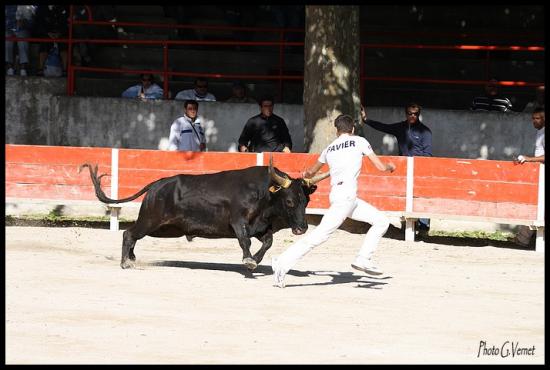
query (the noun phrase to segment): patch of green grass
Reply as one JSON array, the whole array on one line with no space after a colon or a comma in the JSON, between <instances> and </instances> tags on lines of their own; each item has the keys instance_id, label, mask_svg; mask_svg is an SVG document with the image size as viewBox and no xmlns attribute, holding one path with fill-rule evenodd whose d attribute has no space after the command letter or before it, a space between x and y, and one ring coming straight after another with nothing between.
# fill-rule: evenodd
<instances>
[{"instance_id":1,"label":"patch of green grass","mask_svg":"<svg viewBox=\"0 0 550 370\"><path fill-rule=\"evenodd\" d=\"M30 220L36 220L59 221L76 221L99 222L110 222L110 216L70 216L58 215L53 211L46 215L44 214L28 214L16 216L6 216L6 219L10 219L12 220L16 219L23 220L27 219ZM133 220L126 219L119 217L119 222L133 222Z\"/></svg>"},{"instance_id":2,"label":"patch of green grass","mask_svg":"<svg viewBox=\"0 0 550 370\"><path fill-rule=\"evenodd\" d=\"M12 225L37 225L41 224L55 226L55 224L76 224L106 224L110 223L110 216L68 216L60 215L54 211L53 211L48 214L29 214L13 216L14 215L5 215L5 225L9 226ZM136 221L119 217L119 223L131 223Z\"/></svg>"},{"instance_id":3,"label":"patch of green grass","mask_svg":"<svg viewBox=\"0 0 550 370\"><path fill-rule=\"evenodd\" d=\"M502 241L506 241L514 235L510 232L502 231L489 232L481 231L463 231L457 232L437 231L431 230L429 233L430 236L441 236L448 237L467 238L484 239Z\"/></svg>"}]
</instances>

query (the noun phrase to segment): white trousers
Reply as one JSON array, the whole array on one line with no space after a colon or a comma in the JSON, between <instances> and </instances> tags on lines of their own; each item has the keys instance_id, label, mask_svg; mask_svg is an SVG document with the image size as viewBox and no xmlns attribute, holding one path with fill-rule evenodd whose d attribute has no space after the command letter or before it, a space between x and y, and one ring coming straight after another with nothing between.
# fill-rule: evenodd
<instances>
[{"instance_id":1,"label":"white trousers","mask_svg":"<svg viewBox=\"0 0 550 370\"><path fill-rule=\"evenodd\" d=\"M349 196L344 192L334 188L330 195L330 207L317 227L292 245L278 257L278 263L281 270L286 274L297 262L302 257L314 248L327 240L330 236L348 217L355 220L365 222L372 225L366 234L361 247L357 255L358 258L365 259L370 259L380 240L387 230L389 226L389 221L386 215L368 203L356 197L354 190Z\"/></svg>"}]
</instances>

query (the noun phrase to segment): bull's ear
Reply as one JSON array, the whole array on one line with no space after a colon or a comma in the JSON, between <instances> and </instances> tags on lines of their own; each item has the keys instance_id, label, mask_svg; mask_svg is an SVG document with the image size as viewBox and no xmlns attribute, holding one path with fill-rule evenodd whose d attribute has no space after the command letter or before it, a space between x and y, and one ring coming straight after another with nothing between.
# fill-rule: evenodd
<instances>
[{"instance_id":1,"label":"bull's ear","mask_svg":"<svg viewBox=\"0 0 550 370\"><path fill-rule=\"evenodd\" d=\"M301 184L303 189L306 194L312 194L316 191L317 187L317 185L311 185L303 179L301 179Z\"/></svg>"}]
</instances>

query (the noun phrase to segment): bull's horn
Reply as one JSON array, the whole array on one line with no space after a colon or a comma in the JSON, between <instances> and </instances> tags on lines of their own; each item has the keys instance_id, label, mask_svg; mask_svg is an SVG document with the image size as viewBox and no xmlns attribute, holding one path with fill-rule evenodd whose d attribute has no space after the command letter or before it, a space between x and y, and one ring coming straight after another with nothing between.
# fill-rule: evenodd
<instances>
[{"instance_id":1,"label":"bull's horn","mask_svg":"<svg viewBox=\"0 0 550 370\"><path fill-rule=\"evenodd\" d=\"M276 182L277 184L285 189L289 187L292 181L286 177L280 176L277 174L273 167L273 161L271 153L270 155L269 168L269 172L272 180Z\"/></svg>"},{"instance_id":2,"label":"bull's horn","mask_svg":"<svg viewBox=\"0 0 550 370\"><path fill-rule=\"evenodd\" d=\"M330 172L326 172L321 174L320 174L309 179L304 178L304 181L308 184L306 185L311 186L324 179L330 176Z\"/></svg>"}]
</instances>

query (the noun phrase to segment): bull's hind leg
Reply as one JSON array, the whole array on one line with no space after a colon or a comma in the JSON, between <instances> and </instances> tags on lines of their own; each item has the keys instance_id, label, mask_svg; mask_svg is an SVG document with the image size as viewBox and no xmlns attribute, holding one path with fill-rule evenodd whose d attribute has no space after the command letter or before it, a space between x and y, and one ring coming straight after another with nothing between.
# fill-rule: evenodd
<instances>
[{"instance_id":1,"label":"bull's hind leg","mask_svg":"<svg viewBox=\"0 0 550 370\"><path fill-rule=\"evenodd\" d=\"M134 262L136 258L134 253L134 249L136 242L148 234L142 230L144 230L143 225L138 226L138 222L123 232L123 239L122 252L120 266L124 269L134 267Z\"/></svg>"},{"instance_id":2,"label":"bull's hind leg","mask_svg":"<svg viewBox=\"0 0 550 370\"><path fill-rule=\"evenodd\" d=\"M127 229L123 234L123 238L122 253L120 265L123 269L134 267L133 261L135 261L135 255L133 251L135 245L138 239L136 239L131 231L131 229Z\"/></svg>"}]
</instances>

